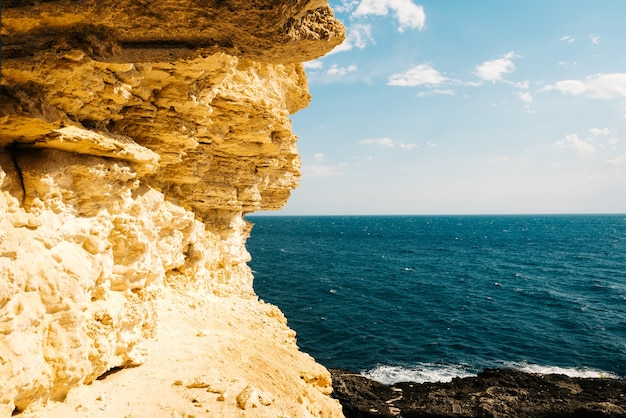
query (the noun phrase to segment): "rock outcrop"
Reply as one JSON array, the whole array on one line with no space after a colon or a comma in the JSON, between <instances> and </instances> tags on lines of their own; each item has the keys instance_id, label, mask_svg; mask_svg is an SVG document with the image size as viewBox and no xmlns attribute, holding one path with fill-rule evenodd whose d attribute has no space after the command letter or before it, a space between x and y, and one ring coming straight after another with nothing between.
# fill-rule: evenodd
<instances>
[{"instance_id":1,"label":"rock outcrop","mask_svg":"<svg viewBox=\"0 0 626 418\"><path fill-rule=\"evenodd\" d=\"M196 356L206 352L195 377L178 369L180 380L163 380L173 388L200 389L214 397L190 405L159 403L162 414L207 416L237 416L254 407L256 416L341 416L339 404L327 396L331 389L330 374L305 354L298 352L294 335L278 310L265 304L254 295L245 242L251 227L243 218L247 212L282 208L299 178L299 161L289 115L309 105L309 94L302 62L319 57L341 42L346 34L324 0L103 1L95 0L3 0L2 5L2 75L0 87L0 416L42 408L35 416L45 416L50 405L101 381L110 371L143 364L152 354L183 351L183 344L210 345L209 349L192 351ZM203 342L201 336L211 335L214 329L220 336ZM181 332L178 339L161 334ZM175 371L163 370L164 376L176 376ZM99 415L82 409L82 416ZM132 398L125 407L132 412ZM162 362L157 367L176 367Z\"/></svg>"},{"instance_id":2,"label":"rock outcrop","mask_svg":"<svg viewBox=\"0 0 626 418\"><path fill-rule=\"evenodd\" d=\"M581 418L587 417L604 418L626 418L626 381L614 379L597 379L575 378L562 375L529 374L520 371L504 369L487 369L475 377L455 378L451 383L400 383L388 386L349 371L331 370L335 389L332 395L341 401L346 418L402 417L425 418Z\"/></svg>"}]
</instances>

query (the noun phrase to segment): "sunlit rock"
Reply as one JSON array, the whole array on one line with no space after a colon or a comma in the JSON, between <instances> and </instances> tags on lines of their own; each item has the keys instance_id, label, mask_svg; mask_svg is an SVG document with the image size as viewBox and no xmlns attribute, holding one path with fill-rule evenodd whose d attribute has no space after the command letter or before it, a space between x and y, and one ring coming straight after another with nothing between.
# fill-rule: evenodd
<instances>
[{"instance_id":1,"label":"sunlit rock","mask_svg":"<svg viewBox=\"0 0 626 418\"><path fill-rule=\"evenodd\" d=\"M188 408L200 416L238 416L236 411L259 410L258 416L341 416L339 404L328 397L331 386L329 372L297 349L294 335L277 309L258 301L254 293L245 242L251 227L242 217L248 212L281 208L298 182L300 165L289 115L309 105L309 94L302 62L322 55L344 40L344 30L324 0L276 1L54 1L7 0L2 3L2 77L0 87L0 417L21 411L36 416L53 416L75 397L87 396L108 371L131 367L168 376L169 393L161 392L150 407L180 415ZM212 372L212 379L187 407L177 403L199 387L172 384L178 376L190 379ZM185 349L203 358L187 369L166 369L169 359L179 365L188 360ZM132 410L133 391L116 395L95 397L111 410L116 397L130 396L126 406ZM88 416L97 405L84 402L70 410ZM148 405L136 406L152 417ZM165 363L150 366L150 356L156 359ZM154 383L128 381L147 388Z\"/></svg>"}]
</instances>

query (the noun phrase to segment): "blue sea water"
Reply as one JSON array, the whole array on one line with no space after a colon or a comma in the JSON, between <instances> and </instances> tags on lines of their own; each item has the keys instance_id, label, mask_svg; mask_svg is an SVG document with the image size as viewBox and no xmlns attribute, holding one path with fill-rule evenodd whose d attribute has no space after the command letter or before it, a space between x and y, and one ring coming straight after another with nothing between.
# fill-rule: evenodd
<instances>
[{"instance_id":1,"label":"blue sea water","mask_svg":"<svg viewBox=\"0 0 626 418\"><path fill-rule=\"evenodd\" d=\"M626 215L519 216L396 216L310 217L248 216L254 226L247 247L253 258L250 264L255 277L255 289L260 298L281 308L297 335L299 347L327 367L353 369L385 383L402 381L445 381L457 376L470 376L487 367L512 367L528 371L551 372L588 377L608 376L626 378Z\"/></svg>"}]
</instances>

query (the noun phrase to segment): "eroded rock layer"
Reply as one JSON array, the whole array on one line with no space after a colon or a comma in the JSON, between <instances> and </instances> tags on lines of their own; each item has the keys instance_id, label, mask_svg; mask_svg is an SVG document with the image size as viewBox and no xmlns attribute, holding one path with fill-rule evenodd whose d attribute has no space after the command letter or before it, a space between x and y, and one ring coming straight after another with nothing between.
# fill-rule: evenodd
<instances>
[{"instance_id":1,"label":"eroded rock layer","mask_svg":"<svg viewBox=\"0 0 626 418\"><path fill-rule=\"evenodd\" d=\"M259 302L254 294L245 243L251 226L242 218L247 212L282 208L299 178L299 161L289 115L309 105L309 94L301 62L323 55L343 40L344 32L324 0L196 1L5 0L2 4L2 75L0 87L0 417L53 400L63 400L73 387L91 382L113 368L141 365L150 354L144 343L155 336L163 299L174 294L222 309L241 309L244 316ZM276 367L298 369L296 381L286 381L294 388L279 395L286 399L258 407L267 409L263 416L339 416L339 405L326 396L330 389L329 373L297 350L292 333L289 338L276 338L276 352L286 349L294 359ZM248 327L249 353L255 352L254 336L287 328L283 316L270 314L259 326ZM260 365L259 374L265 373L268 387L273 376ZM246 409L235 401L232 408Z\"/></svg>"}]
</instances>

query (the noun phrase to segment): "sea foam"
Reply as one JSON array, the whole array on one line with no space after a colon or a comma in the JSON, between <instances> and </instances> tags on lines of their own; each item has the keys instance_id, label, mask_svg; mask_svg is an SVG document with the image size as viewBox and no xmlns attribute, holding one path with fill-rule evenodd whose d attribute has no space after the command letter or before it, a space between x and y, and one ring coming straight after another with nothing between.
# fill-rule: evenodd
<instances>
[{"instance_id":1,"label":"sea foam","mask_svg":"<svg viewBox=\"0 0 626 418\"><path fill-rule=\"evenodd\" d=\"M453 378L460 377L467 377L476 376L476 372L466 365L452 365L425 363L421 363L414 366L409 367L386 365L379 365L372 369L361 373L366 377L384 384L388 385L401 382L413 382L417 383L434 382L450 382Z\"/></svg>"},{"instance_id":2,"label":"sea foam","mask_svg":"<svg viewBox=\"0 0 626 418\"><path fill-rule=\"evenodd\" d=\"M411 367L387 365L379 365L372 369L362 372L363 376L384 384L390 385L402 382L429 383L440 382L445 383L450 382L455 378L475 377L478 371L468 365L461 364L420 363ZM588 378L604 378L619 379L620 377L614 373L586 368L566 368L555 366L545 366L520 362L504 363L493 367L513 369L528 373L541 374L559 374L571 377Z\"/></svg>"},{"instance_id":3,"label":"sea foam","mask_svg":"<svg viewBox=\"0 0 626 418\"><path fill-rule=\"evenodd\" d=\"M566 368L555 366L545 366L520 362L507 364L507 367L522 371L527 373L548 374L559 374L571 377L588 378L604 378L619 379L620 377L614 373L587 368Z\"/></svg>"}]
</instances>

